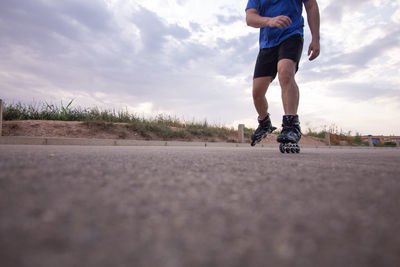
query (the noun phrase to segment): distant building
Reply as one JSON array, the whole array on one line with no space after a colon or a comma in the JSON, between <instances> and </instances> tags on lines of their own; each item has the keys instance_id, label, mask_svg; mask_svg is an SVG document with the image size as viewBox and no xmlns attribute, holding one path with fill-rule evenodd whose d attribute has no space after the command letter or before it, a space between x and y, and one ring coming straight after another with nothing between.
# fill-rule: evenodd
<instances>
[{"instance_id":1,"label":"distant building","mask_svg":"<svg viewBox=\"0 0 400 267\"><path fill-rule=\"evenodd\" d=\"M365 135L367 136L361 136L363 142L369 142L369 138L371 138L373 144L380 143L385 144L383 143L389 142L393 142L397 144L397 146L400 146L400 136L382 136L384 135L378 136L372 136Z\"/></svg>"}]
</instances>

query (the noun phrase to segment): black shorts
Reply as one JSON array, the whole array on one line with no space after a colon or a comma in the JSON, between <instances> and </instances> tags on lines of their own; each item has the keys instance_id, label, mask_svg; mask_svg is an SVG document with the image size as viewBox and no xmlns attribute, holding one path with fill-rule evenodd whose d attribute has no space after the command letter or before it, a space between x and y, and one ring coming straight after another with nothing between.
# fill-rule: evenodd
<instances>
[{"instance_id":1,"label":"black shorts","mask_svg":"<svg viewBox=\"0 0 400 267\"><path fill-rule=\"evenodd\" d=\"M270 77L275 78L277 74L277 68L279 60L284 59L290 59L297 63L296 68L296 73L298 69L303 47L303 36L299 34L296 34L291 36L285 40L279 45L274 47L261 49L258 55L255 67L254 75L254 79L261 77Z\"/></svg>"}]
</instances>

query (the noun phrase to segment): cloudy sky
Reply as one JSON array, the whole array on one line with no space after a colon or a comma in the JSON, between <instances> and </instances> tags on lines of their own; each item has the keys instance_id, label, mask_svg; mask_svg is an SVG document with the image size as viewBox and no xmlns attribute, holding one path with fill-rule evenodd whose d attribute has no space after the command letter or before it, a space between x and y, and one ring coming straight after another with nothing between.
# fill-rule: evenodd
<instances>
[{"instance_id":1,"label":"cloudy sky","mask_svg":"<svg viewBox=\"0 0 400 267\"><path fill-rule=\"evenodd\" d=\"M0 0L0 97L9 103L23 102L28 104L34 102L66 103L74 99L73 105L84 107L98 107L102 109L126 109L141 116L153 116L160 113L170 115L186 121L201 121L205 119L212 124L232 126L242 123L255 128L257 115L253 106L251 94L252 76L258 49L258 30L248 27L245 22L245 8L247 0L230 1L225 0L65 0ZM299 111L303 132L309 128L319 130L325 127L335 126L345 132L368 134L400 135L400 0L325 0L319 2L321 17L321 55L316 61L308 62L306 53L310 40L309 27L305 26L305 46L297 78L301 95ZM283 113L278 82L274 81L267 94L269 101L273 124L279 127Z\"/></svg>"}]
</instances>

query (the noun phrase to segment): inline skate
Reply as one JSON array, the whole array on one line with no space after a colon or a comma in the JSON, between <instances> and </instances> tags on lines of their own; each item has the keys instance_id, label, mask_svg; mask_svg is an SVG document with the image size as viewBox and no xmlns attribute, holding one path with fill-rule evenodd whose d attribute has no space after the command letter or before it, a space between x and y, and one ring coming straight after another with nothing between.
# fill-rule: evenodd
<instances>
[{"instance_id":1,"label":"inline skate","mask_svg":"<svg viewBox=\"0 0 400 267\"><path fill-rule=\"evenodd\" d=\"M277 140L280 144L279 148L280 152L285 153L300 153L300 148L298 144L299 141L301 137L301 133L300 124L298 117L298 115L284 115L283 118L282 126L282 130L281 134L277 137Z\"/></svg>"},{"instance_id":2,"label":"inline skate","mask_svg":"<svg viewBox=\"0 0 400 267\"><path fill-rule=\"evenodd\" d=\"M261 121L258 117L259 126L251 136L251 146L254 146L267 136L269 134L273 132L273 131L277 128L272 126L269 114L267 114L267 116L262 120Z\"/></svg>"}]
</instances>

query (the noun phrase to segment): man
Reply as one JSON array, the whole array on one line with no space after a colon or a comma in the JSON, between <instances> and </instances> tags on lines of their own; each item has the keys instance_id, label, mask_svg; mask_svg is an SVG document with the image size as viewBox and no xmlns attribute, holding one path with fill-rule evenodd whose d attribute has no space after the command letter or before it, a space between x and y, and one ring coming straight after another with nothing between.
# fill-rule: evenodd
<instances>
[{"instance_id":1,"label":"man","mask_svg":"<svg viewBox=\"0 0 400 267\"><path fill-rule=\"evenodd\" d=\"M297 144L301 137L300 124L297 113L299 101L299 90L295 80L295 75L298 69L303 46L304 24L304 20L302 16L302 5L304 4L310 29L312 36L312 40L308 50L309 60L313 60L318 57L320 50L319 37L319 26L320 22L318 5L316 0L248 0L246 11L246 19L247 25L256 28L260 28L260 35L259 40L260 50L257 59L254 73L253 84L253 96L254 104L258 114L258 118L259 126L252 135L252 146L263 139L276 128L272 126L268 112L268 103L265 96L268 88L271 83L277 74L281 88L284 113L282 125L282 133L278 136L277 141L284 144L289 143Z\"/></svg>"}]
</instances>

